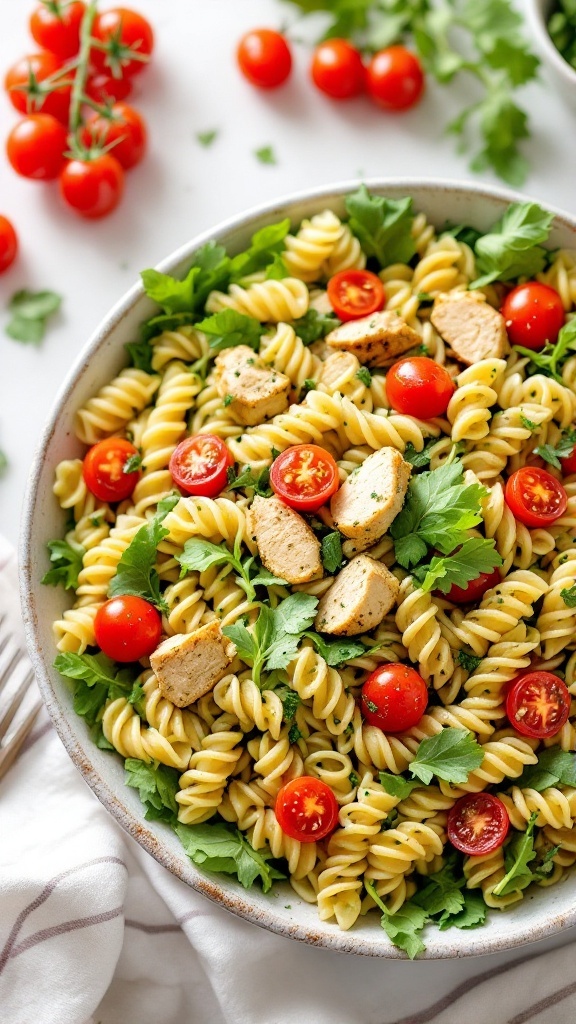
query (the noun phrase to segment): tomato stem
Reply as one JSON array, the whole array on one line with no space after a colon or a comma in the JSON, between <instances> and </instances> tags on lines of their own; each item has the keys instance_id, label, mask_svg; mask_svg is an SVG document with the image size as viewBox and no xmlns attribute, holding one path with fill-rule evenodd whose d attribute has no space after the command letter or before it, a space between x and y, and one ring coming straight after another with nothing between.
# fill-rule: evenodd
<instances>
[{"instance_id":1,"label":"tomato stem","mask_svg":"<svg viewBox=\"0 0 576 1024\"><path fill-rule=\"evenodd\" d=\"M82 20L80 32L80 49L77 61L77 69L72 90L69 125L71 139L70 143L72 147L78 131L82 124L81 106L84 101L85 88L88 76L90 53L93 45L92 30L97 11L97 0L91 0L87 7Z\"/></svg>"}]
</instances>

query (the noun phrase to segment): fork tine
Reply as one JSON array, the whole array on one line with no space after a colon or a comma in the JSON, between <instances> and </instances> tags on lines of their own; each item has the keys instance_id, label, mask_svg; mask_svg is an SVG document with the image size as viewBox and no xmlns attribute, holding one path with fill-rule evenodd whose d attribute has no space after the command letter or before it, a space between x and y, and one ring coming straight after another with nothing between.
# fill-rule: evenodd
<instances>
[{"instance_id":1,"label":"fork tine","mask_svg":"<svg viewBox=\"0 0 576 1024\"><path fill-rule=\"evenodd\" d=\"M42 706L42 702L38 700L31 709L28 714L12 737L6 747L0 750L0 779L3 778L14 761L32 727L33 723L37 716Z\"/></svg>"},{"instance_id":2,"label":"fork tine","mask_svg":"<svg viewBox=\"0 0 576 1024\"><path fill-rule=\"evenodd\" d=\"M2 672L0 676L0 693L9 680L13 672L16 668L22 658L22 654L17 648L12 654L6 666L2 668ZM0 654L3 648L0 645Z\"/></svg>"},{"instance_id":3,"label":"fork tine","mask_svg":"<svg viewBox=\"0 0 576 1024\"><path fill-rule=\"evenodd\" d=\"M0 654L5 650L8 645L10 639L8 634L2 639L0 639ZM0 628L3 621L3 617L0 621Z\"/></svg>"},{"instance_id":4,"label":"fork tine","mask_svg":"<svg viewBox=\"0 0 576 1024\"><path fill-rule=\"evenodd\" d=\"M33 670L30 667L24 678L11 698L10 702L6 708L0 715L0 740L4 737L20 705L34 678ZM0 689L2 684L0 682Z\"/></svg>"}]
</instances>

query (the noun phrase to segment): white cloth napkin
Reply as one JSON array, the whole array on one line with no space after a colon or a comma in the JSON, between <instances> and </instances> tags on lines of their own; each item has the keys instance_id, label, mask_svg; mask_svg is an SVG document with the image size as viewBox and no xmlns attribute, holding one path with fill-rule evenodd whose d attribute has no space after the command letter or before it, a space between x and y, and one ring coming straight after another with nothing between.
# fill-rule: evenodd
<instances>
[{"instance_id":1,"label":"white cloth napkin","mask_svg":"<svg viewBox=\"0 0 576 1024\"><path fill-rule=\"evenodd\" d=\"M117 825L81 780L43 710L21 756L0 786L0 1024L302 1024L545 1024L573 1024L576 1017L575 929L566 931L555 939L504 954L461 961L393 963L330 952L281 938L240 920L188 888L145 853ZM22 642L16 598L16 565L13 550L0 537L0 610L8 613L17 642Z\"/></svg>"}]
</instances>

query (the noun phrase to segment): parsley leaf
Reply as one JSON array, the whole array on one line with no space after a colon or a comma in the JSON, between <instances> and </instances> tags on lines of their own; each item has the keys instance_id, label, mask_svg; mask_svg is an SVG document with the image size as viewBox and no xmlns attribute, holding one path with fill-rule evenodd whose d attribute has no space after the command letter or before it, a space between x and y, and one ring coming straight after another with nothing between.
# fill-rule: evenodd
<instances>
[{"instance_id":1,"label":"parsley leaf","mask_svg":"<svg viewBox=\"0 0 576 1024\"><path fill-rule=\"evenodd\" d=\"M469 287L480 288L496 280L509 281L522 276L533 277L543 270L549 254L540 244L548 239L553 216L535 203L527 201L511 204L503 216L493 227L490 232L481 236L476 243L475 250L478 271L480 275Z\"/></svg>"},{"instance_id":2,"label":"parsley leaf","mask_svg":"<svg viewBox=\"0 0 576 1024\"><path fill-rule=\"evenodd\" d=\"M372 380L372 375L369 369L365 366L361 366L356 373L356 377L367 387L370 387Z\"/></svg>"},{"instance_id":3,"label":"parsley leaf","mask_svg":"<svg viewBox=\"0 0 576 1024\"><path fill-rule=\"evenodd\" d=\"M190 859L204 870L236 875L243 886L248 889L258 878L261 882L263 891L267 892L271 887L273 880L286 878L270 862L272 855L268 850L255 851L241 833L230 825L218 823L206 823L190 826L179 823L173 827Z\"/></svg>"},{"instance_id":4,"label":"parsley leaf","mask_svg":"<svg viewBox=\"0 0 576 1024\"><path fill-rule=\"evenodd\" d=\"M218 131L214 129L196 133L196 138L200 145L207 147L211 146L213 142L214 142L218 135Z\"/></svg>"},{"instance_id":5,"label":"parsley leaf","mask_svg":"<svg viewBox=\"0 0 576 1024\"><path fill-rule=\"evenodd\" d=\"M576 585L571 586L573 587L567 588L563 588L560 593L565 605L570 608L576 608Z\"/></svg>"},{"instance_id":6,"label":"parsley leaf","mask_svg":"<svg viewBox=\"0 0 576 1024\"><path fill-rule=\"evenodd\" d=\"M24 289L17 292L11 297L8 308L12 316L5 329L6 333L13 339L25 343L39 343L45 336L48 318L59 310L63 298L55 292L46 290L35 293Z\"/></svg>"},{"instance_id":7,"label":"parsley leaf","mask_svg":"<svg viewBox=\"0 0 576 1024\"><path fill-rule=\"evenodd\" d=\"M194 537L186 541L182 554L176 557L182 567L181 576L185 575L187 571L203 571L213 566L230 564L238 574L237 580L246 592L249 601L254 601L256 597L255 586L259 584L269 586L275 584L286 585L286 581L269 573L257 565L254 556L241 557L240 543L236 541L233 552L228 548L225 543L215 544L201 537Z\"/></svg>"},{"instance_id":8,"label":"parsley leaf","mask_svg":"<svg viewBox=\"0 0 576 1024\"><path fill-rule=\"evenodd\" d=\"M274 610L263 605L251 633L241 621L223 628L223 633L236 645L239 656L253 666L253 680L260 686L262 668L270 671L286 668L296 654L302 633L307 630L314 620L318 599L310 595L296 593L282 601Z\"/></svg>"},{"instance_id":9,"label":"parsley leaf","mask_svg":"<svg viewBox=\"0 0 576 1024\"><path fill-rule=\"evenodd\" d=\"M535 453L557 469L562 469L560 459L566 458L572 455L576 442L576 430L569 428L563 432L560 440L556 446L545 444L540 446L535 449Z\"/></svg>"},{"instance_id":10,"label":"parsley leaf","mask_svg":"<svg viewBox=\"0 0 576 1024\"><path fill-rule=\"evenodd\" d=\"M278 223L267 225L258 231L252 236L249 248L233 257L231 261L231 277L233 281L237 281L249 275L274 265L276 258L280 257L285 248L285 239L290 229L290 219L286 218ZM282 276L286 276L286 270Z\"/></svg>"},{"instance_id":11,"label":"parsley leaf","mask_svg":"<svg viewBox=\"0 0 576 1024\"><path fill-rule=\"evenodd\" d=\"M462 908L457 914L444 913L438 918L437 925L440 930L445 930L450 927L454 926L463 929L481 926L485 921L488 909L481 893L474 890L465 890L462 894L464 903Z\"/></svg>"},{"instance_id":12,"label":"parsley leaf","mask_svg":"<svg viewBox=\"0 0 576 1024\"><path fill-rule=\"evenodd\" d=\"M450 783L461 783L466 782L470 773L478 768L482 762L484 755L482 747L477 742L469 730L447 727L437 734L424 740L420 743L416 757L409 765L410 773L428 785L434 775Z\"/></svg>"},{"instance_id":13,"label":"parsley leaf","mask_svg":"<svg viewBox=\"0 0 576 1024\"><path fill-rule=\"evenodd\" d=\"M241 345L246 345L255 350L259 347L260 338L264 332L264 327L255 319L231 309L224 309L200 321L196 326L198 330L208 335L209 348L216 354L224 349Z\"/></svg>"},{"instance_id":14,"label":"parsley leaf","mask_svg":"<svg viewBox=\"0 0 576 1024\"><path fill-rule=\"evenodd\" d=\"M254 155L260 163L268 165L273 165L277 164L277 159L272 146L268 145L255 150L254 151Z\"/></svg>"},{"instance_id":15,"label":"parsley leaf","mask_svg":"<svg viewBox=\"0 0 576 1024\"><path fill-rule=\"evenodd\" d=\"M438 443L437 438L427 440L422 451L417 451L412 443L408 442L403 456L404 460L408 462L415 468L421 468L430 463L432 448Z\"/></svg>"},{"instance_id":16,"label":"parsley leaf","mask_svg":"<svg viewBox=\"0 0 576 1024\"><path fill-rule=\"evenodd\" d=\"M477 656L470 652L460 649L457 654L457 661L459 665L469 672L474 672L478 667L482 661L482 657Z\"/></svg>"},{"instance_id":17,"label":"parsley leaf","mask_svg":"<svg viewBox=\"0 0 576 1024\"><path fill-rule=\"evenodd\" d=\"M408 263L416 252L414 240L411 233L413 218L411 198L392 200L370 194L363 183L356 193L349 195L344 202L349 216L349 227L359 240L366 255L375 257L382 267L395 263Z\"/></svg>"},{"instance_id":18,"label":"parsley leaf","mask_svg":"<svg viewBox=\"0 0 576 1024\"><path fill-rule=\"evenodd\" d=\"M539 753L537 765L527 765L519 778L515 780L514 785L521 789L532 789L541 792L560 783L572 787L576 786L576 755L561 749L557 746L552 746Z\"/></svg>"},{"instance_id":19,"label":"parsley leaf","mask_svg":"<svg viewBox=\"0 0 576 1024\"><path fill-rule=\"evenodd\" d=\"M338 531L332 531L323 537L321 543L321 555L323 566L327 573L331 575L339 569L343 562L343 558L341 536Z\"/></svg>"},{"instance_id":20,"label":"parsley leaf","mask_svg":"<svg viewBox=\"0 0 576 1024\"><path fill-rule=\"evenodd\" d=\"M428 920L427 912L410 900L404 903L396 913L392 914L388 911L385 905L378 895L372 882L366 881L366 890L383 912L381 920L381 926L391 940L393 944L406 951L410 959L413 959L426 948L420 937L420 933Z\"/></svg>"},{"instance_id":21,"label":"parsley leaf","mask_svg":"<svg viewBox=\"0 0 576 1024\"><path fill-rule=\"evenodd\" d=\"M534 874L529 865L536 857L533 834L538 812L534 812L530 817L525 833L515 833L505 849L505 866L507 870L505 875L493 890L493 895L499 897L523 890L533 881Z\"/></svg>"},{"instance_id":22,"label":"parsley leaf","mask_svg":"<svg viewBox=\"0 0 576 1024\"><path fill-rule=\"evenodd\" d=\"M76 589L78 585L78 576L82 566L82 561L85 549L76 543L63 540L54 540L47 543L52 567L43 577L41 582L52 586L63 585L65 589Z\"/></svg>"},{"instance_id":23,"label":"parsley leaf","mask_svg":"<svg viewBox=\"0 0 576 1024\"><path fill-rule=\"evenodd\" d=\"M421 782L418 780L406 780L401 776L382 771L379 774L380 781L383 787L388 794L399 799L401 801L406 799L415 788L421 787Z\"/></svg>"},{"instance_id":24,"label":"parsley leaf","mask_svg":"<svg viewBox=\"0 0 576 1024\"><path fill-rule=\"evenodd\" d=\"M332 314L324 314L311 307L304 316L296 320L292 324L295 332L305 345L309 345L317 340L321 340L334 329L340 325L341 321Z\"/></svg>"},{"instance_id":25,"label":"parsley leaf","mask_svg":"<svg viewBox=\"0 0 576 1024\"><path fill-rule=\"evenodd\" d=\"M449 860L439 871L429 876L427 883L412 899L415 904L423 909L431 916L441 913L446 913L450 915L457 915L464 907L464 896L461 890L466 884L465 877L455 878L452 864Z\"/></svg>"},{"instance_id":26,"label":"parsley leaf","mask_svg":"<svg viewBox=\"0 0 576 1024\"><path fill-rule=\"evenodd\" d=\"M531 420L521 413L520 418L521 423L524 428L532 431L536 430L539 426L538 424Z\"/></svg>"},{"instance_id":27,"label":"parsley leaf","mask_svg":"<svg viewBox=\"0 0 576 1024\"><path fill-rule=\"evenodd\" d=\"M124 764L126 773L125 784L139 791L140 798L146 809L145 820L162 820L170 822L176 822L178 806L175 797L179 789L179 781L180 773L175 769L164 765L155 760L149 764L134 758L127 758Z\"/></svg>"},{"instance_id":28,"label":"parsley leaf","mask_svg":"<svg viewBox=\"0 0 576 1024\"><path fill-rule=\"evenodd\" d=\"M227 489L254 488L255 494L265 497L270 497L273 493L272 489L269 485L269 477L270 471L269 467L265 467L256 474L252 470L250 466L246 466L237 475L231 466L228 471L228 476Z\"/></svg>"},{"instance_id":29,"label":"parsley leaf","mask_svg":"<svg viewBox=\"0 0 576 1024\"><path fill-rule=\"evenodd\" d=\"M552 377L560 383L563 383L560 364L567 358L572 351L576 350L576 318L566 322L560 331L555 344L547 343L542 350L538 352L519 346L514 346L514 350L525 356L529 357L532 366L537 367L540 372Z\"/></svg>"},{"instance_id":30,"label":"parsley leaf","mask_svg":"<svg viewBox=\"0 0 576 1024\"><path fill-rule=\"evenodd\" d=\"M287 687L280 691L276 691L282 702L283 708L283 719L286 723L290 723L293 720L297 710L301 703L301 699L298 693Z\"/></svg>"},{"instance_id":31,"label":"parsley leaf","mask_svg":"<svg viewBox=\"0 0 576 1024\"><path fill-rule=\"evenodd\" d=\"M349 660L365 655L370 650L360 641L353 638L341 638L327 641L317 633L307 631L304 635L312 640L319 653L330 667L336 667Z\"/></svg>"},{"instance_id":32,"label":"parsley leaf","mask_svg":"<svg viewBox=\"0 0 576 1024\"><path fill-rule=\"evenodd\" d=\"M208 242L195 253L192 264L185 278L181 281L153 269L144 270L141 275L146 295L163 308L164 313L172 314L197 312L202 309L210 292L227 286L230 276L230 260L224 247L214 242Z\"/></svg>"},{"instance_id":33,"label":"parsley leaf","mask_svg":"<svg viewBox=\"0 0 576 1024\"><path fill-rule=\"evenodd\" d=\"M116 573L110 582L108 592L109 598L127 594L141 597L153 604L162 612L167 612L168 608L160 592L160 580L155 566L158 544L168 532L162 525L164 519L180 498L180 494L168 496L159 502L158 511L148 523L140 528L122 555L118 563Z\"/></svg>"},{"instance_id":34,"label":"parsley leaf","mask_svg":"<svg viewBox=\"0 0 576 1024\"><path fill-rule=\"evenodd\" d=\"M422 590L426 592L436 588L446 595L454 585L465 590L468 583L478 578L481 574L490 572L497 566L502 565L502 559L495 547L495 540L473 537L467 539L458 549L445 558L433 557L430 563L414 569L414 575L419 582Z\"/></svg>"}]
</instances>

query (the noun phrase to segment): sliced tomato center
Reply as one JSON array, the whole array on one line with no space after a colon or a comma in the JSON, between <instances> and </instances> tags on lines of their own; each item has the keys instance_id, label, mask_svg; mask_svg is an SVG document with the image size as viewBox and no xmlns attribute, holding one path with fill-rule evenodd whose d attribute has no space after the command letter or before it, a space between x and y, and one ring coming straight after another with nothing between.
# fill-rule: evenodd
<instances>
[{"instance_id":1,"label":"sliced tomato center","mask_svg":"<svg viewBox=\"0 0 576 1024\"><path fill-rule=\"evenodd\" d=\"M554 725L562 719L564 712L564 705L561 692L559 687L529 684L523 688L522 699L522 704L515 715L516 720L523 719L533 728L552 729Z\"/></svg>"}]
</instances>

